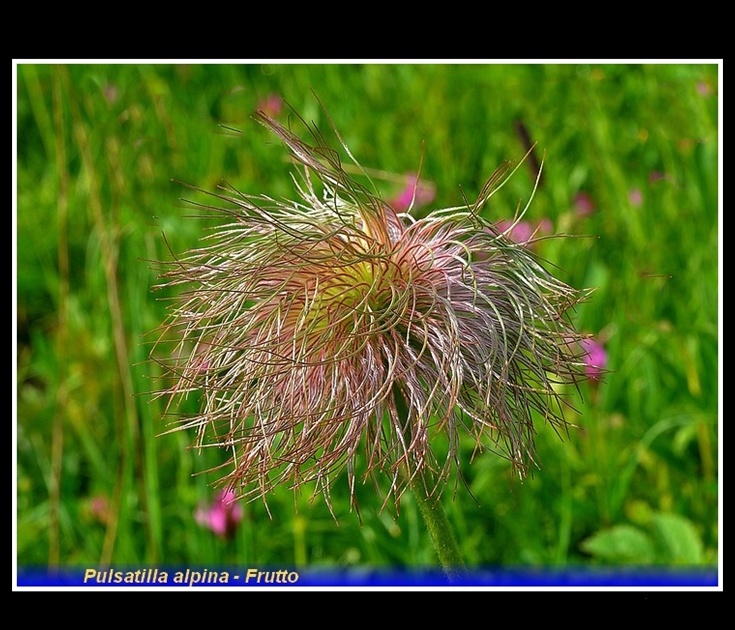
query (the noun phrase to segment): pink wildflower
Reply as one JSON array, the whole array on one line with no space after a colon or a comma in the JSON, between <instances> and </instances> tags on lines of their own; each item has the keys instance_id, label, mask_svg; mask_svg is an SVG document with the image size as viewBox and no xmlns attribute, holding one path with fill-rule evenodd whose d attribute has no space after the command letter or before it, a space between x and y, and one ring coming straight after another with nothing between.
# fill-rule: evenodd
<instances>
[{"instance_id":1,"label":"pink wildflower","mask_svg":"<svg viewBox=\"0 0 735 630\"><path fill-rule=\"evenodd\" d=\"M649 175L649 183L655 183L660 181L671 180L670 176L664 172L660 171L652 171Z\"/></svg>"},{"instance_id":2,"label":"pink wildflower","mask_svg":"<svg viewBox=\"0 0 735 630\"><path fill-rule=\"evenodd\" d=\"M243 517L243 510L241 505L235 502L236 498L235 493L230 490L226 490L218 493L211 505L205 506L200 506L195 513L195 519L197 523L209 529L218 536L222 538L231 538L234 534Z\"/></svg>"},{"instance_id":3,"label":"pink wildflower","mask_svg":"<svg viewBox=\"0 0 735 630\"><path fill-rule=\"evenodd\" d=\"M527 245L540 236L551 233L552 229L552 225L550 220L545 218L534 224L525 220L516 221L508 220L500 220L495 226L498 231L504 234L513 241L520 244Z\"/></svg>"},{"instance_id":4,"label":"pink wildflower","mask_svg":"<svg viewBox=\"0 0 735 630\"><path fill-rule=\"evenodd\" d=\"M696 83L696 88L699 95L704 96L709 96L712 92L710 85L704 81L700 81Z\"/></svg>"},{"instance_id":5,"label":"pink wildflower","mask_svg":"<svg viewBox=\"0 0 735 630\"><path fill-rule=\"evenodd\" d=\"M404 212L408 210L412 207L420 207L432 202L435 197L435 188L433 184L420 182L417 176L412 174L408 176L408 182L399 194L390 201L391 206L398 212Z\"/></svg>"},{"instance_id":6,"label":"pink wildflower","mask_svg":"<svg viewBox=\"0 0 735 630\"><path fill-rule=\"evenodd\" d=\"M259 101L256 109L261 111L272 118L277 118L282 111L283 105L283 98L277 94L271 93Z\"/></svg>"},{"instance_id":7,"label":"pink wildflower","mask_svg":"<svg viewBox=\"0 0 735 630\"><path fill-rule=\"evenodd\" d=\"M589 379L598 380L602 377L608 361L607 354L602 344L588 337L580 342L584 352L585 371Z\"/></svg>"},{"instance_id":8,"label":"pink wildflower","mask_svg":"<svg viewBox=\"0 0 735 630\"><path fill-rule=\"evenodd\" d=\"M596 205L592 197L587 192L579 191L574 197L573 206L578 216L584 217L593 214L596 208Z\"/></svg>"},{"instance_id":9,"label":"pink wildflower","mask_svg":"<svg viewBox=\"0 0 735 630\"><path fill-rule=\"evenodd\" d=\"M102 494L97 494L89 500L89 509L92 516L100 523L105 525L108 523L110 515L110 506L108 498Z\"/></svg>"}]
</instances>

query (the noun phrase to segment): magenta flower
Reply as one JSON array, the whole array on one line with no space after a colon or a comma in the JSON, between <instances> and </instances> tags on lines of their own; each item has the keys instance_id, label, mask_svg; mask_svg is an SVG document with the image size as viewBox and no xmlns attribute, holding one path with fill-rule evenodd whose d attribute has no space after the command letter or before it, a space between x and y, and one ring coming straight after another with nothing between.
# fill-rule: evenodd
<instances>
[{"instance_id":1,"label":"magenta flower","mask_svg":"<svg viewBox=\"0 0 735 630\"><path fill-rule=\"evenodd\" d=\"M638 188L634 188L629 191L628 197L631 204L635 207L640 207L643 202L643 195L642 191Z\"/></svg>"},{"instance_id":2,"label":"magenta flower","mask_svg":"<svg viewBox=\"0 0 735 630\"><path fill-rule=\"evenodd\" d=\"M535 223L523 220L502 220L495 224L495 229L503 234L516 243L526 245L531 244L533 240L543 235L550 234L553 228L550 219L543 219Z\"/></svg>"},{"instance_id":3,"label":"magenta flower","mask_svg":"<svg viewBox=\"0 0 735 630\"><path fill-rule=\"evenodd\" d=\"M584 217L593 214L596 209L596 205L592 197L587 192L580 191L574 196L573 205L574 209L578 216Z\"/></svg>"},{"instance_id":4,"label":"magenta flower","mask_svg":"<svg viewBox=\"0 0 735 630\"><path fill-rule=\"evenodd\" d=\"M420 182L417 175L412 174L408 176L408 182L401 191L390 201L390 205L398 212L404 212L413 207L417 208L432 202L435 197L435 188L433 184Z\"/></svg>"},{"instance_id":5,"label":"magenta flower","mask_svg":"<svg viewBox=\"0 0 735 630\"><path fill-rule=\"evenodd\" d=\"M704 81L700 81L696 83L696 88L699 95L704 96L709 96L712 92L710 85Z\"/></svg>"},{"instance_id":6,"label":"magenta flower","mask_svg":"<svg viewBox=\"0 0 735 630\"><path fill-rule=\"evenodd\" d=\"M581 338L565 315L584 295L550 275L524 246L511 240L483 220L480 209L514 171L508 165L495 172L474 205L438 210L419 220L401 213L346 173L337 154L316 130L312 147L265 113L258 112L259 121L284 141L303 170L295 180L299 198L293 201L247 195L231 188L216 194L191 188L216 199L219 205L196 204L226 219L201 247L175 260L163 277L165 287L187 287L173 308L156 351L172 382L163 392L172 411L178 401L197 391L201 398L201 412L185 419L177 418L175 428L195 431L197 446L215 446L230 452L229 468L220 483L242 497L264 497L278 485L287 484L296 489L312 481L328 502L330 485L344 470L354 500L355 483L371 480L397 502L407 485L419 482L428 496L436 497L459 460L460 434L471 434L477 446L504 454L522 476L534 460L534 415L562 428L565 424L561 384L578 382L585 370L576 345ZM437 453L432 445L439 433L446 437ZM168 353L159 346L168 338L175 345Z\"/></svg>"},{"instance_id":7,"label":"magenta flower","mask_svg":"<svg viewBox=\"0 0 735 630\"><path fill-rule=\"evenodd\" d=\"M585 371L588 377L593 380L598 380L603 376L608 360L607 354L602 344L591 338L587 338L580 342L584 353Z\"/></svg>"},{"instance_id":8,"label":"magenta flower","mask_svg":"<svg viewBox=\"0 0 735 630\"><path fill-rule=\"evenodd\" d=\"M281 114L283 107L283 100L281 96L277 94L272 93L258 101L257 110L262 111L272 118L276 118Z\"/></svg>"},{"instance_id":9,"label":"magenta flower","mask_svg":"<svg viewBox=\"0 0 735 630\"><path fill-rule=\"evenodd\" d=\"M671 177L667 173L660 171L652 171L649 175L649 183L655 183L661 181L671 180Z\"/></svg>"},{"instance_id":10,"label":"magenta flower","mask_svg":"<svg viewBox=\"0 0 735 630\"><path fill-rule=\"evenodd\" d=\"M209 529L219 537L227 539L232 537L243 517L243 510L241 505L236 502L236 494L231 490L219 491L213 502L207 506L200 506L195 513L195 519L197 523Z\"/></svg>"},{"instance_id":11,"label":"magenta flower","mask_svg":"<svg viewBox=\"0 0 735 630\"><path fill-rule=\"evenodd\" d=\"M103 96L106 99L108 103L112 104L116 102L119 96L119 90L116 85L111 83L107 83L102 89Z\"/></svg>"},{"instance_id":12,"label":"magenta flower","mask_svg":"<svg viewBox=\"0 0 735 630\"><path fill-rule=\"evenodd\" d=\"M98 494L89 499L89 510L93 518L102 524L107 524L110 517L110 507L109 500L104 494Z\"/></svg>"}]
</instances>

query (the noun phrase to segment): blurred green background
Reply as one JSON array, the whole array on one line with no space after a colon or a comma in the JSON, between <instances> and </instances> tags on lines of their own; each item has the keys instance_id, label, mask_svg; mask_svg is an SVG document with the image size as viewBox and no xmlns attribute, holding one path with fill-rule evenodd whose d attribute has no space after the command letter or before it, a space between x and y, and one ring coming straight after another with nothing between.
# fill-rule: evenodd
<instances>
[{"instance_id":1,"label":"blurred green background","mask_svg":"<svg viewBox=\"0 0 735 630\"><path fill-rule=\"evenodd\" d=\"M285 148L249 117L257 107L268 107L283 122L291 115L282 98L308 121L329 124L311 90L318 95L361 165L397 175L415 172L424 153L422 178L436 186L436 199L422 211L472 200L499 163L525 154L523 128L545 158L543 181L525 219L578 238L550 239L537 248L557 277L578 288L595 287L595 294L573 314L579 329L592 334L607 349L609 376L569 393L580 413L567 416L576 426L562 442L550 427L538 423L538 471L522 483L512 479L508 462L489 452L473 458L469 441L462 462L463 482L442 497L469 566L520 566L717 565L718 553L718 65L673 63L644 65L241 64L17 65L17 565L159 564L428 567L437 561L412 496L405 496L398 518L384 510L369 484L358 489L363 525L350 513L346 478L336 482L332 497L338 525L322 501L281 488L269 500L271 519L260 502L242 505L243 519L226 539L195 521L195 512L213 500L212 475L194 475L219 462L220 453L188 451L192 436L181 432L163 436L162 404L150 396L159 373L147 360L149 335L165 317L165 292L151 292L157 274L150 261L171 259L162 234L177 254L196 245L206 230L178 198L187 195L172 177L213 191L223 177L245 192L293 196ZM533 186L533 169L523 166L485 210L491 220L509 219ZM397 194L401 183L387 176L376 180L387 197Z\"/></svg>"}]
</instances>

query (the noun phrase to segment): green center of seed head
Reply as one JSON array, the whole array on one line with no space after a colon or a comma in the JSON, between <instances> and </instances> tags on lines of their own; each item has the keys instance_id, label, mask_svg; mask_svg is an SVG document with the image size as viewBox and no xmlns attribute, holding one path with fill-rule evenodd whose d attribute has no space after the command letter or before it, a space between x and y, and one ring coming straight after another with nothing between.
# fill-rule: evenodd
<instances>
[{"instance_id":1,"label":"green center of seed head","mask_svg":"<svg viewBox=\"0 0 735 630\"><path fill-rule=\"evenodd\" d=\"M363 321L366 315L373 319L388 308L391 302L390 280L379 261L369 260L356 260L333 270L329 276L315 278L311 290L311 305L307 307L307 319L313 332L322 332L335 325Z\"/></svg>"}]
</instances>

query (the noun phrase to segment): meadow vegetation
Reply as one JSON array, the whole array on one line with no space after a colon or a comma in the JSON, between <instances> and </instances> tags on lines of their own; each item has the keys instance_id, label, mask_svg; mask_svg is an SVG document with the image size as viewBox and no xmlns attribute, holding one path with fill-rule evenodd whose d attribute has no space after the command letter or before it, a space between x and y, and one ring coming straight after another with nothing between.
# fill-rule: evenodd
<instances>
[{"instance_id":1,"label":"meadow vegetation","mask_svg":"<svg viewBox=\"0 0 735 630\"><path fill-rule=\"evenodd\" d=\"M222 462L222 452L188 450L194 436L183 431L163 436L162 400L151 397L161 370L148 360L153 330L164 320L170 290L155 291L157 262L196 246L210 225L179 199L188 193L175 179L213 191L223 179L247 193L292 197L291 167L276 139L250 118L260 106L286 124L295 112L325 128L330 124L314 95L323 103L355 158L373 173L386 198L395 198L423 159L421 181L432 184L432 198L415 211L420 213L473 200L502 161L522 158L531 139L537 163L544 159L543 177L525 220L552 236L533 245L539 257L564 283L595 291L573 314L576 326L605 348L607 375L566 392L578 412L568 411L569 433L558 435L541 421L537 426L538 468L521 483L507 461L491 452L473 454L472 439L463 447L461 475L441 498L469 567L715 566L718 558L718 67L706 64L587 65L318 64L85 64L17 66L17 314L17 561L22 566L117 564L429 567L437 562L413 498L406 494L398 515L385 508L369 483L356 488L363 523L350 510L349 488L338 480L331 494L334 518L321 498L279 487L269 499L270 518L261 502L241 503L229 529L214 531L206 517L217 475L204 472ZM528 160L483 212L492 221L509 220L534 187L534 160Z\"/></svg>"}]
</instances>

